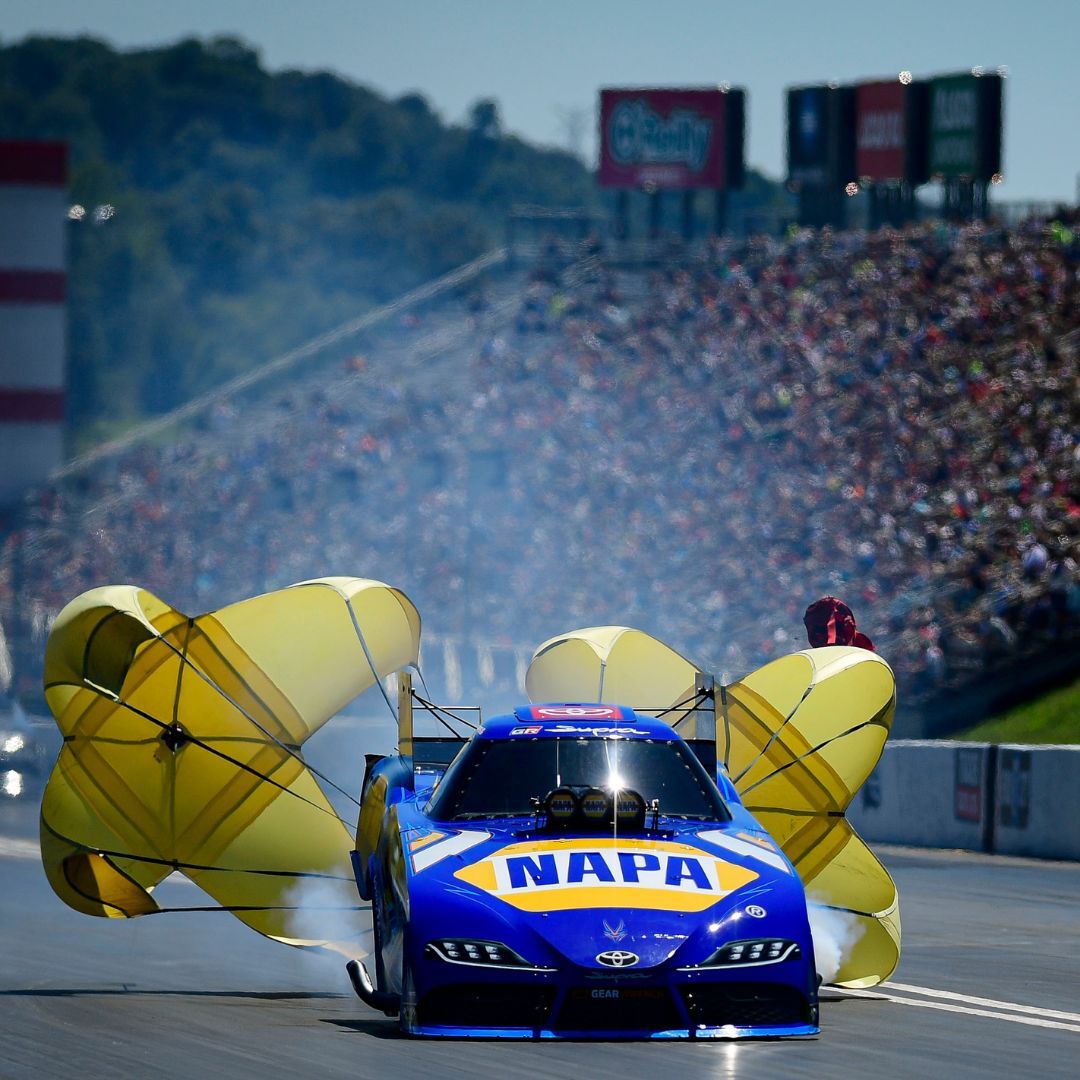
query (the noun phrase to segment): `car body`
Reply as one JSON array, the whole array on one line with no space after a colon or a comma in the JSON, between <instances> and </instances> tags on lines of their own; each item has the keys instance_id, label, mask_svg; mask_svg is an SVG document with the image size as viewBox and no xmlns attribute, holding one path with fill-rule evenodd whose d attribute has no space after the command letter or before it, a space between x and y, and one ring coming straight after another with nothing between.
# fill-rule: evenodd
<instances>
[{"instance_id":1,"label":"car body","mask_svg":"<svg viewBox=\"0 0 1080 1080\"><path fill-rule=\"evenodd\" d=\"M368 1003L400 1018L402 1030L415 1035L538 1038L720 1038L811 1035L818 1033L817 978L804 887L788 858L746 809L722 769L706 768L688 743L664 721L615 704L529 704L484 722L447 765L418 751L370 761L353 861L360 895L373 903L374 981L360 963L349 965L355 988Z\"/></svg>"}]
</instances>

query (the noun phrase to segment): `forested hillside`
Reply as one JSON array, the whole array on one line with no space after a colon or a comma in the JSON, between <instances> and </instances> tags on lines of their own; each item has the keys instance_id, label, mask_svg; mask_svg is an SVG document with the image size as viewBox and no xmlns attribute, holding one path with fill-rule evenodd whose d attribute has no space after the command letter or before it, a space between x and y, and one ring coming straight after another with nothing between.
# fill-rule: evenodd
<instances>
[{"instance_id":1,"label":"forested hillside","mask_svg":"<svg viewBox=\"0 0 1080 1080\"><path fill-rule=\"evenodd\" d=\"M70 227L71 417L81 442L147 413L158 412L365 309L480 253L501 240L506 211L516 201L556 206L595 203L594 181L584 165L566 152L538 149L502 132L496 103L479 101L461 125L446 124L419 93L391 100L330 73L265 71L256 52L237 39L188 40L163 48L121 53L96 39L32 39L0 46L0 138L64 138L71 147L71 201L89 212ZM116 212L100 222L92 210L107 204Z\"/></svg>"}]
</instances>

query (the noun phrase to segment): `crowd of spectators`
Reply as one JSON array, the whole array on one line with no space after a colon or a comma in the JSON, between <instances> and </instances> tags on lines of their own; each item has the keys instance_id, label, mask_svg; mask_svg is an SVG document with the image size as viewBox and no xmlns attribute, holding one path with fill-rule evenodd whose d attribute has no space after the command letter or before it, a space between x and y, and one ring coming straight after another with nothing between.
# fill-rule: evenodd
<instances>
[{"instance_id":1,"label":"crowd of spectators","mask_svg":"<svg viewBox=\"0 0 1080 1080\"><path fill-rule=\"evenodd\" d=\"M468 330L448 348L439 380L356 359L336 374L305 375L258 405L221 402L204 422L167 445L127 451L80 478L34 492L4 539L0 560L0 622L37 648L51 614L85 588L112 581L136 581L187 611L204 610L307 577L341 573L381 578L407 590L434 631L489 645L530 648L563 629L614 622L645 628L711 670L735 675L804 644L801 617L808 602L827 593L843 597L911 696L934 694L1026 650L1060 647L1080 631L1080 298L1076 221L1015 226L922 224L867 233L795 230L786 239L725 240L642 269L596 255L567 272L541 266L523 283L514 310L489 309L475 296L461 306ZM407 354L415 325L374 347Z\"/></svg>"}]
</instances>

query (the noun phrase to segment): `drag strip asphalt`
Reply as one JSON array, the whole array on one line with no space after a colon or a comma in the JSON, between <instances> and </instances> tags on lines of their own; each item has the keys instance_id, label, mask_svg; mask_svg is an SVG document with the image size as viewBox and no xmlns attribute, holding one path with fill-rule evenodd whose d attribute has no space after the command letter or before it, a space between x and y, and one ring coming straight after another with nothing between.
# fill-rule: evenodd
<instances>
[{"instance_id":1,"label":"drag strip asphalt","mask_svg":"<svg viewBox=\"0 0 1080 1080\"><path fill-rule=\"evenodd\" d=\"M877 849L899 885L905 942L902 964L889 983L864 991L823 989L821 1036L790 1041L663 1043L446 1041L405 1039L392 1021L369 1010L351 994L341 963L265 941L224 913L164 914L130 921L94 919L70 911L51 894L38 862L33 807L0 807L0 1078L153 1076L160 1077L387 1077L424 1074L439 1077L620 1078L677 1073L681 1077L896 1077L1075 1076L1080 1042L1080 865L897 848ZM193 885L165 883L189 904Z\"/></svg>"}]
</instances>

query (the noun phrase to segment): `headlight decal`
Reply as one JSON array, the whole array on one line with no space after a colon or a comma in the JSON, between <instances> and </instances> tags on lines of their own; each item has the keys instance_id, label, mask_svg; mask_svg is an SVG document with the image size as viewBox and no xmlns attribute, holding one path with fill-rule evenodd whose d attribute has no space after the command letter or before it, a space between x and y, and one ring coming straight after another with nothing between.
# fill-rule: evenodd
<instances>
[{"instance_id":1,"label":"headlight decal","mask_svg":"<svg viewBox=\"0 0 1080 1080\"><path fill-rule=\"evenodd\" d=\"M443 938L430 941L425 948L425 955L436 958L446 963L493 969L508 969L526 972L553 971L557 969L534 965L503 943L489 940Z\"/></svg>"},{"instance_id":2,"label":"headlight decal","mask_svg":"<svg viewBox=\"0 0 1080 1080\"><path fill-rule=\"evenodd\" d=\"M801 957L801 949L797 942L786 939L774 938L762 938L760 939L747 939L726 943L718 949L707 959L699 964L679 968L680 971L695 971L711 969L749 967L770 965Z\"/></svg>"}]
</instances>

